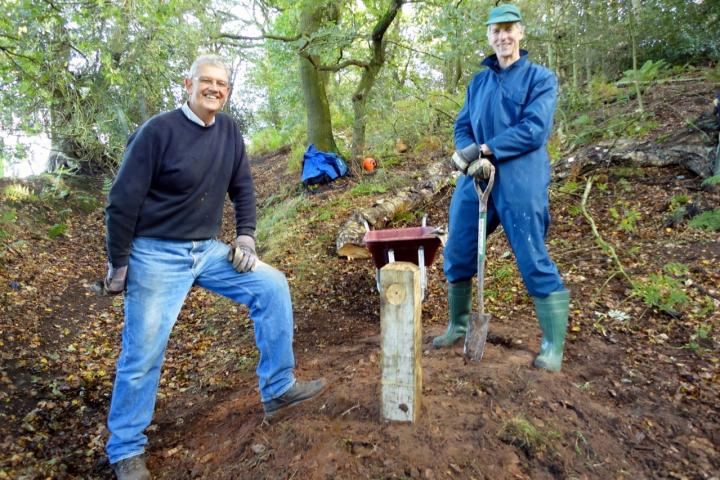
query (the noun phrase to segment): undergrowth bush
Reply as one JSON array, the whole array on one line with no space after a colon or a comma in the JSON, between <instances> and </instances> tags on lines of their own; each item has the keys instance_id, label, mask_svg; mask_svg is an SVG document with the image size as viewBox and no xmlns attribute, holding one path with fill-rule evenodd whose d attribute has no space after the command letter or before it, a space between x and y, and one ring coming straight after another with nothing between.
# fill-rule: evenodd
<instances>
[{"instance_id":1,"label":"undergrowth bush","mask_svg":"<svg viewBox=\"0 0 720 480\"><path fill-rule=\"evenodd\" d=\"M691 219L688 225L693 228L713 231L715 232L720 231L720 209L717 209L709 211L703 212Z\"/></svg>"},{"instance_id":2,"label":"undergrowth bush","mask_svg":"<svg viewBox=\"0 0 720 480\"><path fill-rule=\"evenodd\" d=\"M657 308L662 311L674 314L681 311L688 302L689 298L685 292L681 280L661 273L654 273L649 276L648 279L635 282L633 286L633 294L642 299L646 305Z\"/></svg>"},{"instance_id":3,"label":"undergrowth bush","mask_svg":"<svg viewBox=\"0 0 720 480\"><path fill-rule=\"evenodd\" d=\"M637 70L630 69L625 71L621 80L621 82L632 82L636 81L645 83L654 81L665 76L670 73L668 63L661 59L657 61L648 60Z\"/></svg>"},{"instance_id":4,"label":"undergrowth bush","mask_svg":"<svg viewBox=\"0 0 720 480\"><path fill-rule=\"evenodd\" d=\"M37 200L37 197L33 191L26 185L16 183L12 183L14 184L7 185L3 190L2 196L7 200L16 202L23 201L30 201Z\"/></svg>"},{"instance_id":5,"label":"undergrowth bush","mask_svg":"<svg viewBox=\"0 0 720 480\"><path fill-rule=\"evenodd\" d=\"M289 143L290 143L290 139L285 135L282 135L280 131L272 127L267 127L252 134L249 143L250 147L249 149L253 155L262 154L276 150Z\"/></svg>"}]
</instances>

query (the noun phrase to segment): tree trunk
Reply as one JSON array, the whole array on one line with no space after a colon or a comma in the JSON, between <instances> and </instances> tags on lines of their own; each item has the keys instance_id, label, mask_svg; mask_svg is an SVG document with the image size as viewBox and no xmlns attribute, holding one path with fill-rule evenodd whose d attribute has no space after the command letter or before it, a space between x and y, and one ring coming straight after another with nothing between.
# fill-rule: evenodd
<instances>
[{"instance_id":1,"label":"tree trunk","mask_svg":"<svg viewBox=\"0 0 720 480\"><path fill-rule=\"evenodd\" d=\"M311 55L306 55L301 51L299 55L299 61L300 77L306 109L307 127L307 142L315 145L319 150L324 151L339 152L333 135L331 115L326 90L327 76L318 70L319 59ZM308 4L301 14L301 27L303 34L306 38L311 36L320 26L323 14L333 16L333 11L337 14L335 9L319 9Z\"/></svg>"},{"instance_id":2,"label":"tree trunk","mask_svg":"<svg viewBox=\"0 0 720 480\"><path fill-rule=\"evenodd\" d=\"M644 115L644 109L642 97L642 94L639 83L639 75L637 57L637 32L638 18L640 6L640 0L632 0L631 24L632 55L633 73L634 73L635 87L638 103L639 112Z\"/></svg>"},{"instance_id":3,"label":"tree trunk","mask_svg":"<svg viewBox=\"0 0 720 480\"><path fill-rule=\"evenodd\" d=\"M77 160L79 146L67 135L72 128L72 117L75 110L74 99L70 97L74 92L73 85L63 83L59 79L52 90L52 99L49 105L51 150L48 156L47 170L52 172L62 168L71 168ZM47 68L60 78L66 69L65 63L71 58L70 43L61 40L67 36L64 26L58 24L53 31L56 40L52 42L53 47L48 58Z\"/></svg>"},{"instance_id":4,"label":"tree trunk","mask_svg":"<svg viewBox=\"0 0 720 480\"><path fill-rule=\"evenodd\" d=\"M307 144L314 144L319 150L324 151L339 152L333 136L331 115L324 82L322 76L310 59L300 56L300 75L306 110L307 126Z\"/></svg>"},{"instance_id":5,"label":"tree trunk","mask_svg":"<svg viewBox=\"0 0 720 480\"><path fill-rule=\"evenodd\" d=\"M365 147L366 118L367 100L379 73L385 62L385 51L386 45L384 37L388 29L395 19L402 6L402 0L394 0L383 16L379 19L372 32L372 55L368 64L364 69L361 79L352 98L354 114L352 148L352 159L358 162L364 153Z\"/></svg>"}]
</instances>

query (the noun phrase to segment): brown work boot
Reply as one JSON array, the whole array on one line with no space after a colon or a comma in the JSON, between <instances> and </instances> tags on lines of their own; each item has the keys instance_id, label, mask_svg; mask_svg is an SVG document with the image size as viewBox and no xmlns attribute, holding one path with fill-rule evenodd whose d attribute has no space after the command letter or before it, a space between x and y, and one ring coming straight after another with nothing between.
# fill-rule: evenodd
<instances>
[{"instance_id":1,"label":"brown work boot","mask_svg":"<svg viewBox=\"0 0 720 480\"><path fill-rule=\"evenodd\" d=\"M263 402L263 407L265 414L265 420L272 420L277 414L285 409L316 397L326 389L327 385L327 381L323 378L318 379L309 381L296 381L294 385L281 396L267 402Z\"/></svg>"},{"instance_id":2,"label":"brown work boot","mask_svg":"<svg viewBox=\"0 0 720 480\"><path fill-rule=\"evenodd\" d=\"M121 460L111 465L111 467L115 473L117 480L151 480L151 475L146 466L144 456L142 454Z\"/></svg>"}]
</instances>

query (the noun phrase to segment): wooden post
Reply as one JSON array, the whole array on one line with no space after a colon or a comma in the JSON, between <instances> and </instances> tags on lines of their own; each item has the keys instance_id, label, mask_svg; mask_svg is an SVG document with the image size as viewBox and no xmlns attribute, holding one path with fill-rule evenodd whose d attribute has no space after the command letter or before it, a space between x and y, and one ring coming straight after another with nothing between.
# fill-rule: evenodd
<instances>
[{"instance_id":1,"label":"wooden post","mask_svg":"<svg viewBox=\"0 0 720 480\"><path fill-rule=\"evenodd\" d=\"M391 420L415 422L418 418L420 409L422 384L421 359L421 303L420 270L415 264L407 262L394 262L386 265L380 270L381 302L382 391L382 411L384 418Z\"/></svg>"}]
</instances>

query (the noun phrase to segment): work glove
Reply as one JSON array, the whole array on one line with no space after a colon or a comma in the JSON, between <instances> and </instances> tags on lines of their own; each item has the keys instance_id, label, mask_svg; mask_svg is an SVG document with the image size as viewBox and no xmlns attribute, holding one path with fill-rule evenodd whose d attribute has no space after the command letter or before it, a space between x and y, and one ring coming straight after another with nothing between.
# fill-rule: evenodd
<instances>
[{"instance_id":1,"label":"work glove","mask_svg":"<svg viewBox=\"0 0 720 480\"><path fill-rule=\"evenodd\" d=\"M101 293L105 295L117 295L123 292L125 289L127 278L127 271L128 267L127 265L115 268L109 261L107 274L103 282Z\"/></svg>"},{"instance_id":2,"label":"work glove","mask_svg":"<svg viewBox=\"0 0 720 480\"><path fill-rule=\"evenodd\" d=\"M467 175L472 177L477 180L486 180L490 178L493 167L492 163L488 159L483 157L476 160L469 165L467 169Z\"/></svg>"},{"instance_id":3,"label":"work glove","mask_svg":"<svg viewBox=\"0 0 720 480\"><path fill-rule=\"evenodd\" d=\"M231 262L235 270L240 273L254 271L258 259L255 248L255 241L253 237L249 235L239 235L236 239L228 254L228 261Z\"/></svg>"},{"instance_id":4,"label":"work glove","mask_svg":"<svg viewBox=\"0 0 720 480\"><path fill-rule=\"evenodd\" d=\"M469 166L480 157L479 145L473 143L466 147L460 150L456 150L451 157L451 163L453 168L465 174L466 174Z\"/></svg>"}]
</instances>

